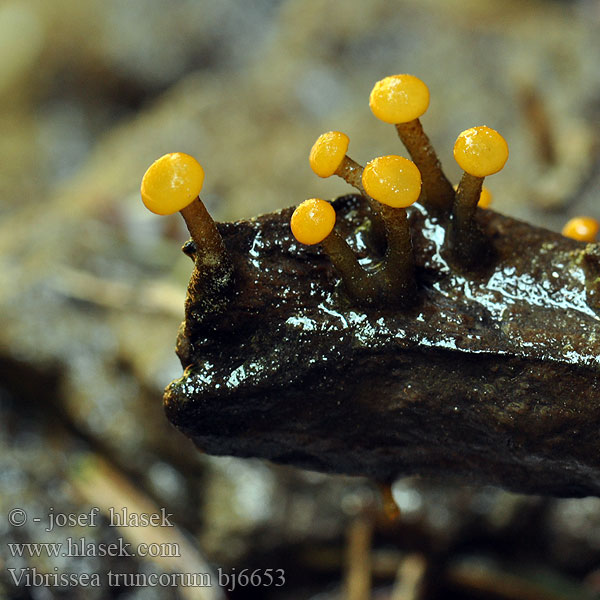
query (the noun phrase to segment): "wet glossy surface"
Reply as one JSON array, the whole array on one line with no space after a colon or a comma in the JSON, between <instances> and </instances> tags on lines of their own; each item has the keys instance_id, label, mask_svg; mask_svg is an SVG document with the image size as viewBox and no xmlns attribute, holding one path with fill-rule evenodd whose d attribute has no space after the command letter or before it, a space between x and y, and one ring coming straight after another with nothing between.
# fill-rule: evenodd
<instances>
[{"instance_id":1,"label":"wet glossy surface","mask_svg":"<svg viewBox=\"0 0 600 600\"><path fill-rule=\"evenodd\" d=\"M493 261L472 272L460 268L445 245L445 224L416 204L409 211L416 257L419 297L410 311L378 306L366 310L352 305L344 294L338 276L318 247L300 246L289 233L290 209L241 223L220 225L236 271L236 290L225 311L196 321L191 300L186 334L180 337L178 352L187 369L184 377L166 390L166 410L171 420L208 452L260 456L322 470L370 474L382 478L405 472L434 472L447 463L448 473L469 474L477 479L526 491L536 477L547 478L550 493L573 495L596 489L596 457L589 459L588 439L600 424L600 395L596 389L600 344L600 318L587 303L583 259L585 245L481 209L479 220L494 248ZM379 258L369 250L369 227L364 208L356 196L337 200L338 225L367 268L377 268ZM555 468L568 463L567 478L557 478ZM500 443L508 454L494 456ZM331 433L333 418L340 430Z\"/></svg>"}]
</instances>

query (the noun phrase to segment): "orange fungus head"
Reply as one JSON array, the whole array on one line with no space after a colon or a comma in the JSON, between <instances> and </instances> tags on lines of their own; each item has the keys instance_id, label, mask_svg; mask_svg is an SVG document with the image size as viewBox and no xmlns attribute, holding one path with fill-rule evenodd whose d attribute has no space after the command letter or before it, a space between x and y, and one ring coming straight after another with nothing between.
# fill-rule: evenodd
<instances>
[{"instance_id":1,"label":"orange fungus head","mask_svg":"<svg viewBox=\"0 0 600 600\"><path fill-rule=\"evenodd\" d=\"M313 198L305 201L298 206L292 215L290 224L293 235L301 244L312 245L317 244L324 240L331 232L334 227L336 219L335 210L330 203L321 199Z\"/></svg>"},{"instance_id":2,"label":"orange fungus head","mask_svg":"<svg viewBox=\"0 0 600 600\"><path fill-rule=\"evenodd\" d=\"M378 119L391 124L405 123L418 118L426 111L429 105L429 90L425 83L414 75L401 74L387 77L377 82L370 93L369 105L373 113Z\"/></svg>"},{"instance_id":3,"label":"orange fungus head","mask_svg":"<svg viewBox=\"0 0 600 600\"><path fill-rule=\"evenodd\" d=\"M141 189L141 194L143 202L149 211L162 215L167 215L180 211L191 203L199 194L202 188L204 177L203 167L190 155L176 152L167 154L156 160L147 170L142 180Z\"/></svg>"},{"instance_id":4,"label":"orange fungus head","mask_svg":"<svg viewBox=\"0 0 600 600\"><path fill-rule=\"evenodd\" d=\"M330 131L319 136L312 148L309 157L310 166L317 175L324 178L332 176L336 171L342 162L346 154L349 144L349 137L343 133L335 131Z\"/></svg>"},{"instance_id":5,"label":"orange fungus head","mask_svg":"<svg viewBox=\"0 0 600 600\"><path fill-rule=\"evenodd\" d=\"M395 208L404 208L410 206L418 199L421 189L421 175L419 170L413 162L400 156L391 155L375 158L364 167L362 178L363 187L369 196L382 203Z\"/></svg>"}]
</instances>

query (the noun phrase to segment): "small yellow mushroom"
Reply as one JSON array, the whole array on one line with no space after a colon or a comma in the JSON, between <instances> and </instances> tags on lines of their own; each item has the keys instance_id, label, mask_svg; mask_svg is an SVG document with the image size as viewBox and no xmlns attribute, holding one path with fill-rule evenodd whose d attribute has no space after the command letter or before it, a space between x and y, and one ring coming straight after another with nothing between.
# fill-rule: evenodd
<instances>
[{"instance_id":1,"label":"small yellow mushroom","mask_svg":"<svg viewBox=\"0 0 600 600\"><path fill-rule=\"evenodd\" d=\"M452 244L464 263L476 263L481 254L485 238L474 222L474 217L478 203L482 195L483 182L485 177L498 172L504 167L509 155L508 146L505 140L497 131L485 126L480 126L463 131L458 137L454 146L454 157L464 171L458 187L452 213Z\"/></svg>"},{"instance_id":2,"label":"small yellow mushroom","mask_svg":"<svg viewBox=\"0 0 600 600\"><path fill-rule=\"evenodd\" d=\"M369 104L374 115L379 119L390 124L405 123L417 119L425 113L429 105L430 98L429 89L423 81L413 75L405 74L389 76L377 82L371 91Z\"/></svg>"},{"instance_id":3,"label":"small yellow mushroom","mask_svg":"<svg viewBox=\"0 0 600 600\"><path fill-rule=\"evenodd\" d=\"M182 210L196 199L203 187L204 171L201 165L190 155L176 152L167 154L155 161L148 169L143 178L141 186L141 195L146 208L155 214L164 215L173 214Z\"/></svg>"},{"instance_id":4,"label":"small yellow mushroom","mask_svg":"<svg viewBox=\"0 0 600 600\"><path fill-rule=\"evenodd\" d=\"M429 107L429 90L423 81L413 75L401 74L387 77L377 82L371 91L369 103L373 114L380 120L395 125L399 136L422 175L424 196L423 202L430 207L450 211L454 198L454 190L443 172L438 158L427 136L424 132L419 119Z\"/></svg>"},{"instance_id":5,"label":"small yellow mushroom","mask_svg":"<svg viewBox=\"0 0 600 600\"><path fill-rule=\"evenodd\" d=\"M486 126L480 126L465 130L457 138L454 148L454 157L461 168L467 173L475 177L483 178L498 172L504 167L509 155L508 145L503 137L496 131Z\"/></svg>"},{"instance_id":6,"label":"small yellow mushroom","mask_svg":"<svg viewBox=\"0 0 600 600\"><path fill-rule=\"evenodd\" d=\"M363 185L368 194L381 204L381 211L386 228L387 248L383 277L387 288L390 293L408 300L413 299L415 294L414 260L409 225L405 208L413 204L419 197L422 183L420 171L414 163L400 156L391 155L375 158L367 164L363 172Z\"/></svg>"},{"instance_id":7,"label":"small yellow mushroom","mask_svg":"<svg viewBox=\"0 0 600 600\"><path fill-rule=\"evenodd\" d=\"M370 303L376 296L373 281L360 265L354 253L346 241L334 229L336 218L335 210L330 203L318 198L313 198L305 201L298 206L293 213L290 222L291 231L298 242L308 245L320 244L341 276L343 282L350 296L361 303Z\"/></svg>"},{"instance_id":8,"label":"small yellow mushroom","mask_svg":"<svg viewBox=\"0 0 600 600\"><path fill-rule=\"evenodd\" d=\"M179 211L184 219L202 261L213 265L227 260L224 244L215 224L199 197L204 182L204 170L195 158L187 154L176 152L164 155L155 161L147 170L142 179L141 194L144 205L152 212L161 215L168 215Z\"/></svg>"},{"instance_id":9,"label":"small yellow mushroom","mask_svg":"<svg viewBox=\"0 0 600 600\"><path fill-rule=\"evenodd\" d=\"M587 242L595 242L600 228L600 224L595 218L584 216L579 216L571 219L566 223L562 230L562 235L578 241Z\"/></svg>"},{"instance_id":10,"label":"small yellow mushroom","mask_svg":"<svg viewBox=\"0 0 600 600\"><path fill-rule=\"evenodd\" d=\"M420 194L422 181L420 171L412 161L397 155L389 155L376 158L369 162L364 169L362 179L363 185L367 194L379 202L394 208L405 208L416 202Z\"/></svg>"},{"instance_id":11,"label":"small yellow mushroom","mask_svg":"<svg viewBox=\"0 0 600 600\"><path fill-rule=\"evenodd\" d=\"M305 201L296 208L292 216L290 223L291 229L294 236L300 243L307 245L313 245L322 242L332 231L335 225L336 219L336 214L334 209L330 203L321 199L313 198Z\"/></svg>"},{"instance_id":12,"label":"small yellow mushroom","mask_svg":"<svg viewBox=\"0 0 600 600\"><path fill-rule=\"evenodd\" d=\"M470 221L481 196L484 178L489 175L495 174L503 168L508 158L509 153L506 141L497 131L485 126L467 129L458 136L454 146L454 157L464 171L458 188L454 205L454 214L459 220Z\"/></svg>"},{"instance_id":13,"label":"small yellow mushroom","mask_svg":"<svg viewBox=\"0 0 600 600\"><path fill-rule=\"evenodd\" d=\"M357 189L360 193L364 195L364 190L361 183L362 170L362 166L346 155L349 144L349 139L347 135L341 132L335 131L331 131L321 134L312 147L309 157L310 165L312 169L319 177L326 178L335 174Z\"/></svg>"},{"instance_id":14,"label":"small yellow mushroom","mask_svg":"<svg viewBox=\"0 0 600 600\"><path fill-rule=\"evenodd\" d=\"M325 178L332 176L341 164L346 154L349 144L349 138L346 134L336 131L332 131L321 134L313 146L310 153L309 159L312 170L320 177Z\"/></svg>"}]
</instances>

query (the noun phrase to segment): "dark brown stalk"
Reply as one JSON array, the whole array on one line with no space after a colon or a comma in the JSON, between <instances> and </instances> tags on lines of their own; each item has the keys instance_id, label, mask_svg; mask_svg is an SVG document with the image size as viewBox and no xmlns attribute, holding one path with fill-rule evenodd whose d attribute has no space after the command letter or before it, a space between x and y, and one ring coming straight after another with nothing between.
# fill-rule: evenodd
<instances>
[{"instance_id":1,"label":"dark brown stalk","mask_svg":"<svg viewBox=\"0 0 600 600\"><path fill-rule=\"evenodd\" d=\"M435 151L423 129L419 118L409 122L396 125L397 133L408 151L413 161L421 171L423 186L423 202L427 207L448 213L451 209L454 198L454 190L443 172L440 162Z\"/></svg>"}]
</instances>

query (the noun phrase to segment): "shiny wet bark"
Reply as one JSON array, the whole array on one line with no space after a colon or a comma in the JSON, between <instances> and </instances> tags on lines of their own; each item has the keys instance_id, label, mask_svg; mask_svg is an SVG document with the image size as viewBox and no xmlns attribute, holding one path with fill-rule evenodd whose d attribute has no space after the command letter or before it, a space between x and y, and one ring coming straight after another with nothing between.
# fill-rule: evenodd
<instances>
[{"instance_id":1,"label":"shiny wet bark","mask_svg":"<svg viewBox=\"0 0 600 600\"><path fill-rule=\"evenodd\" d=\"M461 266L445 243L447 223L416 204L409 211L417 269L418 298L410 309L382 304L365 308L350 304L337 273L318 247L300 246L288 231L291 209L219 227L233 263L234 280L213 310L202 296L201 274L194 273L177 350L186 373L165 390L165 408L170 421L207 453L260 457L309 469L374 477L385 481L401 475L418 474L491 484L522 492L565 496L600 495L600 390L598 386L600 347L600 322L593 306L594 287L585 245L484 209L476 217L490 244L486 260L474 269ZM337 199L338 228L359 255L364 266L375 269L380 258L370 249L368 212L357 196Z\"/></svg>"}]
</instances>

